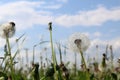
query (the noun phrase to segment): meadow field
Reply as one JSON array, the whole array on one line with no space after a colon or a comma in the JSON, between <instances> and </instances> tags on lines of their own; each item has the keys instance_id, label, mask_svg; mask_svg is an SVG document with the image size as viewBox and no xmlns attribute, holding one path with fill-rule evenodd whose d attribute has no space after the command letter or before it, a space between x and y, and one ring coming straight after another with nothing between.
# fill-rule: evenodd
<instances>
[{"instance_id":1,"label":"meadow field","mask_svg":"<svg viewBox=\"0 0 120 80\"><path fill-rule=\"evenodd\" d=\"M27 55L29 55L29 53L27 53L27 49L25 49L26 51L26 59L25 59L27 63L25 64L23 64L22 60L16 58L20 58L19 55L21 54L20 51L20 45L18 45L17 44L21 39L21 46L24 41L24 34L19 37L16 41L15 45L17 45L15 52L11 52L11 43L9 42L9 38L13 37L15 33L18 33L15 30L15 24L14 22L11 22L1 25L0 30L1 31L0 35L6 42L6 44L4 46L4 52L1 54L4 54L4 56L0 56L0 62L1 60L0 67L0 80L120 80L120 59L117 60L118 66L114 65L114 61L113 59L114 57L112 45L108 46L106 46L106 51L103 53L102 54L101 61L98 61L97 58L95 58L91 61L87 62L84 53L89 47L90 43L90 41L88 37L81 33L76 33L70 36L70 37L68 40L69 45L63 45L58 42L59 43L56 43L53 41L52 36L52 22L48 23L48 30L50 33L51 34L47 34L50 36L49 41L44 40L39 43L39 45L42 44L46 43L50 43L50 49L49 53L52 59L47 58L48 54L48 53L43 53L47 55L46 56L42 56L40 57L39 62L35 62L36 57L35 54L35 48L38 44L34 45L33 48L33 55L31 60L33 61L29 62L28 61L29 59ZM73 59L75 58L74 63L70 66L71 61L66 62L65 59L66 54L68 54L66 51L66 49L72 51L75 55ZM81 59L81 63L77 63L76 54L79 54L79 58ZM99 45L95 45L96 47L97 50L99 46ZM54 44L56 44L57 47L55 49ZM46 49L48 48L44 48L44 51L48 50ZM110 54L110 56L107 56L107 54ZM109 49L110 51L108 52L107 50ZM57 53L59 56L56 56ZM78 68L77 65L80 65ZM57 58L59 57L59 61ZM24 67L21 65L25 65ZM15 53L14 54L14 55L11 54ZM36 55L39 56L41 55ZM44 61L42 60L45 59ZM63 48L64 46L64 50Z\"/></svg>"}]
</instances>

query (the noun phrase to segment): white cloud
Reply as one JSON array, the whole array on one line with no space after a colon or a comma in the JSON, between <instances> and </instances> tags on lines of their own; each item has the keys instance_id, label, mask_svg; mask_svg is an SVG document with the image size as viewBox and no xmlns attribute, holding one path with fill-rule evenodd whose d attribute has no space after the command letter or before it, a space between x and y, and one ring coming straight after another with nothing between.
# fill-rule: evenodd
<instances>
[{"instance_id":1,"label":"white cloud","mask_svg":"<svg viewBox=\"0 0 120 80\"><path fill-rule=\"evenodd\" d=\"M67 2L69 1L67 0L57 0L57 1L66 3Z\"/></svg>"},{"instance_id":2,"label":"white cloud","mask_svg":"<svg viewBox=\"0 0 120 80\"><path fill-rule=\"evenodd\" d=\"M65 26L65 27L80 26L80 25L87 26L97 26L101 25L106 22L111 20L112 21L116 21L120 20L120 15L119 17L120 12L120 8L106 9L105 7L101 7L101 6L94 10L82 11L76 14L71 15L65 14L61 14L61 16L57 16L60 14L55 14L49 10L53 9L55 10L61 8L62 6L62 4L56 3L58 4L51 3L47 3L43 1L36 2L22 1L16 1L18 2L14 2L3 4L1 4L0 9L0 21L1 19L0 23L2 24L4 22L10 21L14 21L17 25L17 30L26 29L32 27L37 24L40 25L48 25L46 24L50 21L52 21L58 25Z\"/></svg>"},{"instance_id":3,"label":"white cloud","mask_svg":"<svg viewBox=\"0 0 120 80\"><path fill-rule=\"evenodd\" d=\"M95 32L93 35L96 37L100 37L102 34L99 32Z\"/></svg>"},{"instance_id":4,"label":"white cloud","mask_svg":"<svg viewBox=\"0 0 120 80\"><path fill-rule=\"evenodd\" d=\"M33 27L35 24L44 25L50 21L52 21L53 20L51 16L51 12L40 9L43 8L43 9L49 6L45 6L48 5L44 2L33 2L23 1L19 1L17 2L9 3L1 5L0 8L1 14L0 12L1 17L0 15L0 20L3 20L1 21L0 22L1 23L9 21L14 21L17 25L16 24L17 30L26 29L30 27ZM50 5L51 7L51 9L59 8L59 5L55 4L57 5Z\"/></svg>"},{"instance_id":5,"label":"white cloud","mask_svg":"<svg viewBox=\"0 0 120 80\"><path fill-rule=\"evenodd\" d=\"M120 12L120 8L108 9L104 7L98 7L98 8L94 10L82 11L74 15L70 15L66 14L59 16L55 19L56 23L58 23L60 25L68 27L77 26L83 25L84 26L97 26L101 25L106 22L109 21L119 21L120 19L120 15L119 17Z\"/></svg>"},{"instance_id":6,"label":"white cloud","mask_svg":"<svg viewBox=\"0 0 120 80\"><path fill-rule=\"evenodd\" d=\"M105 36L100 32L97 31L93 33L87 32L83 32L83 34L84 34L90 38L90 39L94 38L95 39L96 38L100 38L101 36Z\"/></svg>"},{"instance_id":7,"label":"white cloud","mask_svg":"<svg viewBox=\"0 0 120 80\"><path fill-rule=\"evenodd\" d=\"M47 9L57 9L61 8L62 5L60 4L57 4L53 5L48 5L42 8Z\"/></svg>"},{"instance_id":8,"label":"white cloud","mask_svg":"<svg viewBox=\"0 0 120 80\"><path fill-rule=\"evenodd\" d=\"M83 34L84 34L88 37L90 37L91 34L88 32L83 32Z\"/></svg>"}]
</instances>

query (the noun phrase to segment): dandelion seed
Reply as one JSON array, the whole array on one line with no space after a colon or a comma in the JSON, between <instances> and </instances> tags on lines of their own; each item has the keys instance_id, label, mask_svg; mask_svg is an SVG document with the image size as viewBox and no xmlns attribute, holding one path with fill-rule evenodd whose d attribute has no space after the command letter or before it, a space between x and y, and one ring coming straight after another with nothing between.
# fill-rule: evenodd
<instances>
[{"instance_id":1,"label":"dandelion seed","mask_svg":"<svg viewBox=\"0 0 120 80\"><path fill-rule=\"evenodd\" d=\"M0 25L0 36L3 38L7 38L5 37L11 38L15 33L15 23L14 22L10 22L8 23L7 23Z\"/></svg>"},{"instance_id":2,"label":"dandelion seed","mask_svg":"<svg viewBox=\"0 0 120 80\"><path fill-rule=\"evenodd\" d=\"M68 45L69 49L70 49L75 52L79 52L79 50L80 48L82 52L83 50L83 52L87 50L90 44L90 41L87 36L81 33L75 33L71 35L68 41Z\"/></svg>"}]
</instances>

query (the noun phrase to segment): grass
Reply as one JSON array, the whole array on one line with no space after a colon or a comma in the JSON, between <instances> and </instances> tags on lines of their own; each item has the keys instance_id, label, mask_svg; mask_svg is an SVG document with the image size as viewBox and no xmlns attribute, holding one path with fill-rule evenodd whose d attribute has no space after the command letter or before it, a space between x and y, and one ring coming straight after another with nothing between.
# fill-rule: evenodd
<instances>
[{"instance_id":1,"label":"grass","mask_svg":"<svg viewBox=\"0 0 120 80\"><path fill-rule=\"evenodd\" d=\"M16 57L17 59L16 55L19 55L20 50L19 48L19 44L17 47L18 49L16 51L14 56L11 55L11 47L9 42L9 38L6 38L6 43L7 43L5 47L5 56L0 58L2 61L1 65L0 66L0 80L33 80L120 80L119 76L120 74L119 66L118 69L114 67L113 62L113 51L112 47L110 47L111 57L111 62L112 68L106 69L107 66L102 67L106 70L102 71L100 71L98 67L99 63L93 62L92 68L88 67L85 61L86 61L83 55L83 53L80 49L80 54L85 67L85 71L83 66L81 69L77 69L76 66L77 65L81 65L76 63L78 62L75 61L75 66L71 67L68 67L70 62L68 62L64 61L62 55L66 56L67 52L66 53L66 48L62 49L62 44L58 43L57 42L57 46L58 50L56 52L55 50L53 45L54 45L52 38L52 23L49 23L50 39L50 40L51 48L50 46L51 52L52 60L53 61L49 62L47 57L46 57L46 61L45 65L43 65L43 61L44 60L40 59L41 65L38 64L40 63L36 63L34 62L35 56L34 57L35 51L35 49L33 49L33 61L32 66L27 66L27 70L24 70L24 67L19 68L15 68L15 65L17 62L15 62ZM59 53L60 57L60 62L58 65L58 62L56 58L56 53ZM43 42L48 42L49 41L44 41L40 43L39 44L45 43ZM105 57L103 57L104 61L104 64L106 64L105 61ZM25 38L22 40L22 44L24 42ZM22 63L21 60L17 63ZM16 44L18 44L18 39L17 42ZM20 66L22 65L16 64ZM29 64L30 63L26 64L29 65ZM6 58L9 57L8 59ZM94 70L91 69L93 68ZM47 56L47 54L45 55Z\"/></svg>"}]
</instances>

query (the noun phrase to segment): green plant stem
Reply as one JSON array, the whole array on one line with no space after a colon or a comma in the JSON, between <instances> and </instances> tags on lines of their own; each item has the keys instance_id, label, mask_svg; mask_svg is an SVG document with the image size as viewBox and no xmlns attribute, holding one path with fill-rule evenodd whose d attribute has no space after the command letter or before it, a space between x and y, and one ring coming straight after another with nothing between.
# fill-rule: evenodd
<instances>
[{"instance_id":1,"label":"green plant stem","mask_svg":"<svg viewBox=\"0 0 120 80\"><path fill-rule=\"evenodd\" d=\"M41 80L45 80L46 77L45 76L40 79Z\"/></svg>"},{"instance_id":2,"label":"green plant stem","mask_svg":"<svg viewBox=\"0 0 120 80\"><path fill-rule=\"evenodd\" d=\"M33 63L34 65L34 61L35 51L35 46L33 46Z\"/></svg>"},{"instance_id":3,"label":"green plant stem","mask_svg":"<svg viewBox=\"0 0 120 80\"><path fill-rule=\"evenodd\" d=\"M13 62L11 54L11 49L9 41L9 39L10 38L6 37L6 42L8 49L8 54L10 57L10 66L12 77L13 80L14 80L14 74L13 71L14 73L13 68L12 62L13 64Z\"/></svg>"},{"instance_id":4,"label":"green plant stem","mask_svg":"<svg viewBox=\"0 0 120 80\"><path fill-rule=\"evenodd\" d=\"M84 62L85 69L87 80L90 80L89 75L89 71L88 73L86 64L83 54L84 53L80 50L79 50L82 58L83 64Z\"/></svg>"},{"instance_id":5,"label":"green plant stem","mask_svg":"<svg viewBox=\"0 0 120 80\"><path fill-rule=\"evenodd\" d=\"M75 75L76 77L77 67L76 69L77 63L77 56L75 52L75 69L74 73L75 71Z\"/></svg>"},{"instance_id":6,"label":"green plant stem","mask_svg":"<svg viewBox=\"0 0 120 80\"><path fill-rule=\"evenodd\" d=\"M52 57L54 68L55 76L57 80L58 80L58 77L56 73L56 59L53 46L52 35L52 30L50 30L50 37L51 47L52 53Z\"/></svg>"},{"instance_id":7,"label":"green plant stem","mask_svg":"<svg viewBox=\"0 0 120 80\"><path fill-rule=\"evenodd\" d=\"M80 50L81 57L85 67L85 70L87 70L86 64L83 54L84 53Z\"/></svg>"}]
</instances>

